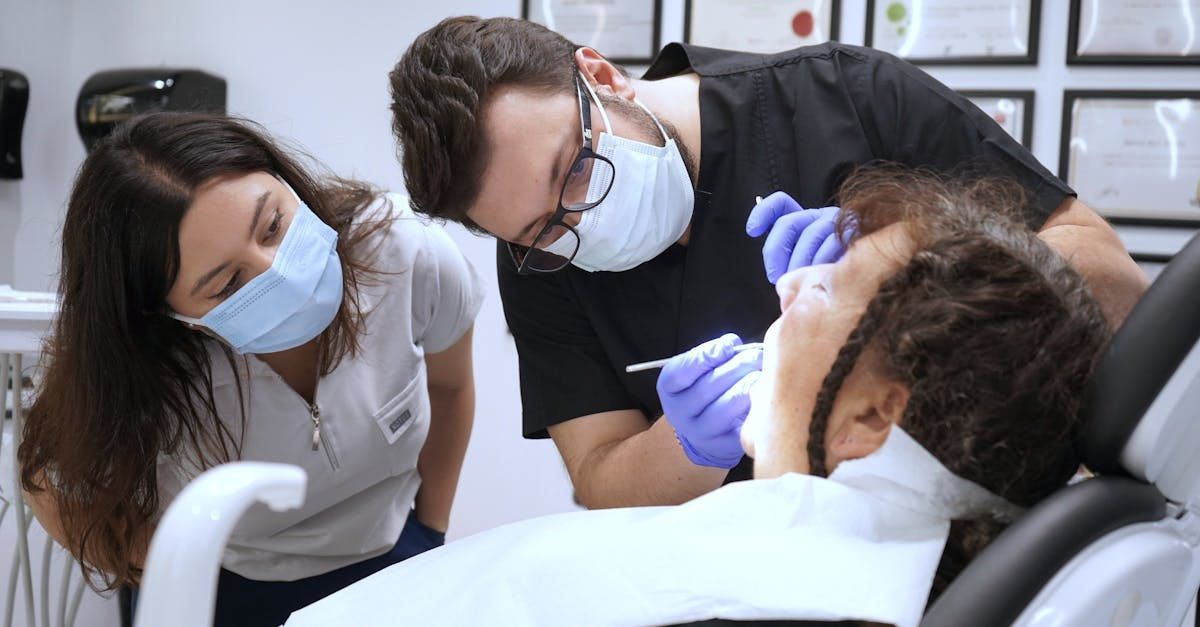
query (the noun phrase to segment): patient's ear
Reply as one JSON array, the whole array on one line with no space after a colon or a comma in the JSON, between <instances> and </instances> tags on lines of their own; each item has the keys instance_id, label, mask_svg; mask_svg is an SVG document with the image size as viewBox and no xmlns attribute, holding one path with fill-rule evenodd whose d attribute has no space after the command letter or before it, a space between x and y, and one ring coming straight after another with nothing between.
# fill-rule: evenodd
<instances>
[{"instance_id":1,"label":"patient's ear","mask_svg":"<svg viewBox=\"0 0 1200 627\"><path fill-rule=\"evenodd\" d=\"M885 441L892 425L900 423L911 392L907 386L897 381L868 376L852 376L847 378L844 391L852 392L846 395L847 405L841 409L847 412L836 421L831 421L831 426L836 425L835 430L826 441L826 449L829 462L828 466L830 473L840 461L862 458L878 449Z\"/></svg>"}]
</instances>

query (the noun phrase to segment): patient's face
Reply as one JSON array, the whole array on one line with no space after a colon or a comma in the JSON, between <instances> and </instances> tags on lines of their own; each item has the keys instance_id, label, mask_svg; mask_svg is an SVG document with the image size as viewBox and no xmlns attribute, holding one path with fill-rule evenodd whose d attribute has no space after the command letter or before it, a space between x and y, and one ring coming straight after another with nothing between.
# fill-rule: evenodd
<instances>
[{"instance_id":1,"label":"patient's face","mask_svg":"<svg viewBox=\"0 0 1200 627\"><path fill-rule=\"evenodd\" d=\"M777 284L782 314L766 333L763 374L752 394L752 410L740 433L744 447L755 460L755 477L768 478L791 472L809 472L807 448L809 427L817 394L838 353L881 284L911 258L913 244L902 224L895 224L856 241L839 262L798 269L785 275ZM835 401L826 432L826 459L830 473L841 460L866 455L882 443L882 438L873 438L871 428L886 425L871 422L887 418L873 415L875 403L886 401L891 392L903 392L902 398L891 398L891 403L907 400L906 390L880 378L872 367L870 352L865 352L844 382Z\"/></svg>"}]
</instances>

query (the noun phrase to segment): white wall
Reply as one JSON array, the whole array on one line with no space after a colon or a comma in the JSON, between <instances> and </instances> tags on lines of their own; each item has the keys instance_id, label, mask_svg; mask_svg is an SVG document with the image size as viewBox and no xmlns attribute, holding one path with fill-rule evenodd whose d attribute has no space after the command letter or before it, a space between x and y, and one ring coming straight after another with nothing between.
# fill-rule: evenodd
<instances>
[{"instance_id":1,"label":"white wall","mask_svg":"<svg viewBox=\"0 0 1200 627\"><path fill-rule=\"evenodd\" d=\"M31 82L31 104L24 137L25 180L0 182L0 283L11 282L21 289L53 289L58 252L57 239L68 188L84 151L74 127L73 105L81 83L100 69L152 65L195 66L226 78L230 112L257 120L279 135L292 139L337 172L399 191L403 186L389 130L386 72L416 35L450 14L519 15L520 0L369 1L201 0L0 0L0 65L26 72ZM512 520L573 508L567 481L551 443L522 441L514 350L504 327L494 280L494 245L451 225L451 234L489 281L489 298L477 323L475 352L479 410L450 534L457 537ZM1176 88L1200 85L1200 69L1110 68L1069 68L1064 64L1068 1L1046 0L1044 4L1038 67L936 68L929 71L954 88L1036 89L1033 153L1056 171L1063 88ZM865 1L842 0L842 41L861 44L864 37ZM1181 234L1152 230L1125 235L1146 251L1173 252L1183 241ZM662 41L679 41L683 34L683 0L664 0ZM10 537L0 537L0 565L6 565ZM109 624L107 615L96 611L90 624Z\"/></svg>"},{"instance_id":2,"label":"white wall","mask_svg":"<svg viewBox=\"0 0 1200 627\"><path fill-rule=\"evenodd\" d=\"M28 0L0 0L0 66L23 72L31 81L30 102L23 142L24 181L0 180L0 283L15 283L28 289L46 289L49 285L47 277L56 265L56 234L70 177L82 156L82 149L74 135L72 108L77 88L64 75L70 63L70 38L74 14L68 2ZM81 606L78 624L89 627L105 627L117 625L115 603L88 593ZM0 590L7 590L9 570L15 551L15 512L10 509L0 523ZM7 431L10 425L5 423L5 443L0 449L0 489L10 498L15 488L11 478L12 452ZM36 525L30 537L34 582L39 582L43 570L41 560L46 537ZM55 551L52 569L55 592L50 599L57 608L59 576L64 565L62 550ZM22 600L15 603L15 625L25 625L27 608Z\"/></svg>"},{"instance_id":3,"label":"white wall","mask_svg":"<svg viewBox=\"0 0 1200 627\"><path fill-rule=\"evenodd\" d=\"M0 0L0 66L19 69L31 79L31 99L24 139L25 179L0 182L0 282L31 290L53 289L58 253L57 240L69 184L85 153L74 126L73 103L84 80L98 70L120 67L166 65L199 67L227 79L229 111L259 121L280 136L290 138L338 173L367 180L389 189L403 189L390 132L386 74L414 37L444 17L456 14L519 15L519 1L442 0L435 2L353 0L344 2L264 0L251 2L184 0ZM506 522L574 508L569 483L550 441L528 442L521 439L515 351L504 326L494 279L494 244L450 225L451 234L488 280L488 297L475 329L478 414L452 522L451 537L457 537ZM88 602L81 625L115 625L115 608ZM13 537L11 520L0 529L0 582L6 582Z\"/></svg>"}]
</instances>

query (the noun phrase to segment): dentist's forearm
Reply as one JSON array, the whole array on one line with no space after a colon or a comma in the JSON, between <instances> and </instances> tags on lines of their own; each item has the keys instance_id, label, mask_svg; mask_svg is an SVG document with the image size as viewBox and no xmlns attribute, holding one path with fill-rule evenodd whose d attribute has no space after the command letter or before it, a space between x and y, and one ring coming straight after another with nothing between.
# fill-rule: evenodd
<instances>
[{"instance_id":1,"label":"dentist's forearm","mask_svg":"<svg viewBox=\"0 0 1200 627\"><path fill-rule=\"evenodd\" d=\"M697 466L686 458L671 426L665 419L659 419L651 426L621 438L598 444L576 459L564 455L576 492L576 499L588 508L600 508L679 504L718 488L728 473L725 469ZM572 422L605 418L605 413L578 419ZM644 425L645 419L636 412L630 412Z\"/></svg>"},{"instance_id":2,"label":"dentist's forearm","mask_svg":"<svg viewBox=\"0 0 1200 627\"><path fill-rule=\"evenodd\" d=\"M1132 259L1112 227L1083 203L1073 198L1067 198L1039 231L1039 236L1066 260L1082 277L1105 316L1114 328L1118 327L1147 288L1150 280Z\"/></svg>"}]
</instances>

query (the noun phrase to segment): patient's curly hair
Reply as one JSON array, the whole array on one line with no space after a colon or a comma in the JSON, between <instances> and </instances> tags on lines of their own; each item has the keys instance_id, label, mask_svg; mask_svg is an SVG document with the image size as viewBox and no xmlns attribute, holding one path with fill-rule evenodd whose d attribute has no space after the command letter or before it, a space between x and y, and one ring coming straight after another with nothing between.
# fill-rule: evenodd
<instances>
[{"instance_id":1,"label":"patient's curly hair","mask_svg":"<svg viewBox=\"0 0 1200 627\"><path fill-rule=\"evenodd\" d=\"M812 474L827 475L824 444L826 426L840 387L865 350L883 375L905 384L911 392L901 420L902 428L951 471L1020 506L1031 506L1065 484L1081 464L1073 445L1081 430L1080 405L1096 360L1112 332L1077 273L1019 219L1027 201L1022 187L1010 181L991 179L964 180L885 164L856 170L841 186L837 199L843 210L840 232L856 239L899 221L906 221L916 245L911 261L883 283L839 353L818 394L811 423L808 450ZM934 598L1005 526L990 519L955 522L934 583Z\"/></svg>"}]
</instances>

